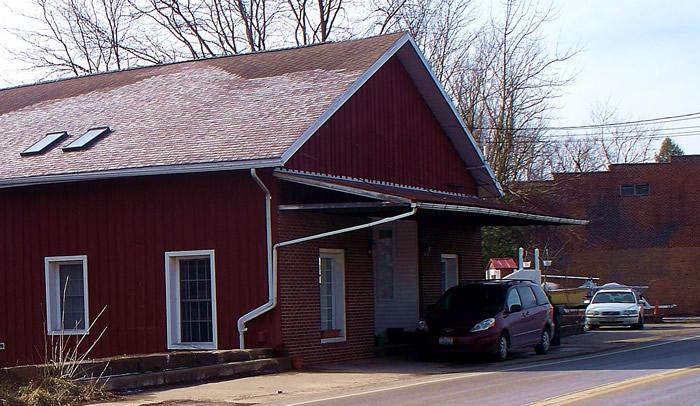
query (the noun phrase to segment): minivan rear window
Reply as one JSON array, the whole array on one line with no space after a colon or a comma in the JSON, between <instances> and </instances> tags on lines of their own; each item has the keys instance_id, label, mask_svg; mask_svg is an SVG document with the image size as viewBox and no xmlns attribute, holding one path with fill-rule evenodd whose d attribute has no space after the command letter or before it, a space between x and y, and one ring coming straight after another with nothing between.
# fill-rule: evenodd
<instances>
[{"instance_id":1,"label":"minivan rear window","mask_svg":"<svg viewBox=\"0 0 700 406\"><path fill-rule=\"evenodd\" d=\"M532 290L529 286L518 286L517 289L521 299L523 309L531 308L537 306L537 301L535 296Z\"/></svg>"},{"instance_id":2,"label":"minivan rear window","mask_svg":"<svg viewBox=\"0 0 700 406\"><path fill-rule=\"evenodd\" d=\"M453 287L444 293L436 305L436 309L440 310L461 312L478 310L498 312L504 308L506 290L503 286L480 284Z\"/></svg>"},{"instance_id":3,"label":"minivan rear window","mask_svg":"<svg viewBox=\"0 0 700 406\"><path fill-rule=\"evenodd\" d=\"M550 304L547 296L544 292L539 286L533 285L531 287L536 297L538 306L539 305Z\"/></svg>"}]
</instances>

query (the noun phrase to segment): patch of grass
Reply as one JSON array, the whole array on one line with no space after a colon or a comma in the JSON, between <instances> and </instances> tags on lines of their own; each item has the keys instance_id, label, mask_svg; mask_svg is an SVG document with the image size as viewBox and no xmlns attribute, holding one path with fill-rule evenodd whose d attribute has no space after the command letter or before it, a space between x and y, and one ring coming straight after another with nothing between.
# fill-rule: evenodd
<instances>
[{"instance_id":1,"label":"patch of grass","mask_svg":"<svg viewBox=\"0 0 700 406\"><path fill-rule=\"evenodd\" d=\"M0 406L39 406L72 405L105 400L114 399L114 395L109 392L102 390L100 385L80 382L58 376L47 376L40 379L24 382L6 382L0 383Z\"/></svg>"}]
</instances>

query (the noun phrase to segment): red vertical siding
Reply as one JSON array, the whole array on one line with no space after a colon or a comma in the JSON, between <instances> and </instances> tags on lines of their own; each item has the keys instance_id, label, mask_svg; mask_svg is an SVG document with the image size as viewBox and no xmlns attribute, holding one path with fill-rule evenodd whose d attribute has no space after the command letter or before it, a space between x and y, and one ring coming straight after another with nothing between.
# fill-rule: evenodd
<instances>
[{"instance_id":1,"label":"red vertical siding","mask_svg":"<svg viewBox=\"0 0 700 406\"><path fill-rule=\"evenodd\" d=\"M394 58L383 67L333 116L320 129L290 160L285 167L337 175L359 177L475 195L475 183L455 149L415 87L398 59Z\"/></svg>"},{"instance_id":2,"label":"red vertical siding","mask_svg":"<svg viewBox=\"0 0 700 406\"><path fill-rule=\"evenodd\" d=\"M6 343L6 350L0 352L0 366L40 361L44 353L45 310L44 258L48 256L87 255L90 317L94 319L102 308L106 308L91 337L107 326L107 331L96 347L92 356L157 352L166 351L164 252L169 251L215 249L216 261L219 348L234 348L238 346L236 321L242 314L267 301L264 208L263 194L246 171L225 173L135 178L86 183L62 184L0 191L0 255L3 259L0 269L0 341ZM276 312L251 323L247 339L248 346L273 346L280 343ZM258 331L265 331L266 342L258 342ZM264 177L272 185L271 176Z\"/></svg>"}]
</instances>

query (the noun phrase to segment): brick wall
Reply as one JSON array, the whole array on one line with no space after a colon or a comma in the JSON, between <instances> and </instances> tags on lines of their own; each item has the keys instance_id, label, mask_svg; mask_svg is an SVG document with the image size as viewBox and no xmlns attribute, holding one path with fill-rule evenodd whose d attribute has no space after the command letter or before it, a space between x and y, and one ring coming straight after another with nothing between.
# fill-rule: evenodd
<instances>
[{"instance_id":1,"label":"brick wall","mask_svg":"<svg viewBox=\"0 0 700 406\"><path fill-rule=\"evenodd\" d=\"M373 299L374 291L372 261L370 250L371 231L367 229L281 248L279 260L279 293L283 342L291 355L301 355L307 364L371 357L374 353L374 310ZM345 249L346 342L321 344L320 339L320 296L318 280L318 256L320 248ZM368 218L356 218L322 214L281 212L279 218L279 240L283 241L367 222Z\"/></svg>"},{"instance_id":2,"label":"brick wall","mask_svg":"<svg viewBox=\"0 0 700 406\"><path fill-rule=\"evenodd\" d=\"M697 293L700 283L700 156L672 157L671 163L612 165L609 171L583 174L556 174L553 181L545 183L541 205L573 217L590 219L590 224L584 227L542 227L530 228L530 238L550 247L550 252L559 252L554 261L554 273L601 277L602 281L650 286L646 296L653 303L678 304L678 308L669 313L682 314L700 314L700 297ZM649 195L624 197L619 194L622 184L649 184Z\"/></svg>"},{"instance_id":3,"label":"brick wall","mask_svg":"<svg viewBox=\"0 0 700 406\"><path fill-rule=\"evenodd\" d=\"M290 354L303 356L306 364L340 361L374 356L374 291L373 264L371 252L371 231L368 229L285 247L280 250L279 265L279 292L283 343ZM441 254L458 254L460 280L483 279L480 228L457 224L420 220L419 224L420 298L422 311L427 305L435 303L441 294ZM318 283L318 255L321 248L345 250L346 322L346 342L320 344L320 295ZM368 222L368 218L311 213L281 212L279 216L279 242Z\"/></svg>"},{"instance_id":4,"label":"brick wall","mask_svg":"<svg viewBox=\"0 0 700 406\"><path fill-rule=\"evenodd\" d=\"M441 288L441 254L458 254L459 272L459 280L478 279L483 279L484 275L481 253L481 232L479 227L430 221L420 221L419 226L420 290L421 294L421 316L425 311L427 306L435 303L442 293Z\"/></svg>"}]
</instances>

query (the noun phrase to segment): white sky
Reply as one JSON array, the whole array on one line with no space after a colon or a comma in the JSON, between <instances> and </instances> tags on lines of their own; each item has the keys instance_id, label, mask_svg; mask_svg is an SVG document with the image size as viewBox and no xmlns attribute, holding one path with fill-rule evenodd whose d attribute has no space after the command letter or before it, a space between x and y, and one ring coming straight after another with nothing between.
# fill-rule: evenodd
<instances>
[{"instance_id":1,"label":"white sky","mask_svg":"<svg viewBox=\"0 0 700 406\"><path fill-rule=\"evenodd\" d=\"M615 107L625 120L641 119L700 112L700 2L693 0L656 1L646 0L554 0L558 18L547 26L544 36L549 43L562 49L573 47L582 50L564 67L567 71L576 73L576 78L559 101L558 119L551 124L561 126L589 124L589 112L592 106L607 103ZM11 48L18 45L17 39L1 29L18 27L27 23L11 11L29 11L30 0L0 0L0 47ZM0 48L0 86L33 81L38 77L13 60ZM688 153L700 154L700 136L675 137L676 142ZM478 0L480 13L488 13L489 0ZM683 125L700 125L700 120L681 123Z\"/></svg>"}]
</instances>

